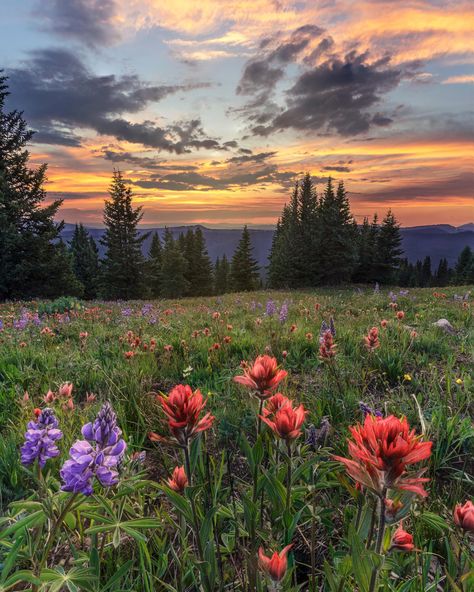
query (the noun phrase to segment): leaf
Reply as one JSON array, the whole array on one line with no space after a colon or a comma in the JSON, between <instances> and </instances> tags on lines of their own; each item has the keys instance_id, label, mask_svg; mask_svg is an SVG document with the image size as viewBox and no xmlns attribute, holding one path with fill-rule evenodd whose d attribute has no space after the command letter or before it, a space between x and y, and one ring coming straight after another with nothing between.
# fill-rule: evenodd
<instances>
[{"instance_id":1,"label":"leaf","mask_svg":"<svg viewBox=\"0 0 474 592\"><path fill-rule=\"evenodd\" d=\"M105 585L101 586L101 592L107 592L107 590L112 590L115 592L115 584L119 582L122 577L129 571L133 564L133 560L129 560L122 565L108 581Z\"/></svg>"}]
</instances>

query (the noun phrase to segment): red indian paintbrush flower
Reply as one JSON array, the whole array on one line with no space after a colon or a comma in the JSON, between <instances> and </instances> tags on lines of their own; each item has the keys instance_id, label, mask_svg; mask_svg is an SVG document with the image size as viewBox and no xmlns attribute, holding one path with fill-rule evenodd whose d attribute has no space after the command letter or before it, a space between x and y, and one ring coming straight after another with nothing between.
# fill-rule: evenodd
<instances>
[{"instance_id":1,"label":"red indian paintbrush flower","mask_svg":"<svg viewBox=\"0 0 474 592\"><path fill-rule=\"evenodd\" d=\"M370 351L371 351L379 347L380 345L378 334L378 328L376 327L372 327L364 338L365 343L365 347Z\"/></svg>"},{"instance_id":2,"label":"red indian paintbrush flower","mask_svg":"<svg viewBox=\"0 0 474 592\"><path fill-rule=\"evenodd\" d=\"M211 427L215 418L209 412L202 417L199 416L207 404L198 388L193 392L189 385L177 385L171 391L168 396L159 396L158 398L165 413L168 419L168 424L170 431L178 443L183 446L187 446L187 443L200 432L207 430ZM148 435L152 441L169 441L164 438L152 432Z\"/></svg>"},{"instance_id":3,"label":"red indian paintbrush flower","mask_svg":"<svg viewBox=\"0 0 474 592\"><path fill-rule=\"evenodd\" d=\"M412 551L416 548L413 543L413 537L411 534L404 530L401 523L393 535L392 540L391 548L396 550L405 551Z\"/></svg>"},{"instance_id":4,"label":"red indian paintbrush flower","mask_svg":"<svg viewBox=\"0 0 474 592\"><path fill-rule=\"evenodd\" d=\"M277 360L273 357L266 355L259 355L252 365L244 368L244 374L239 376L234 377L234 381L247 387L253 390L260 399L267 399L280 383L287 375L286 371L278 368Z\"/></svg>"},{"instance_id":5,"label":"red indian paintbrush flower","mask_svg":"<svg viewBox=\"0 0 474 592\"><path fill-rule=\"evenodd\" d=\"M288 404L291 405L291 401L281 393L277 393L268 399L267 399L265 403L265 407L263 409L263 413L265 417L268 417L275 414L279 409Z\"/></svg>"},{"instance_id":6,"label":"red indian paintbrush flower","mask_svg":"<svg viewBox=\"0 0 474 592\"><path fill-rule=\"evenodd\" d=\"M183 466L177 466L174 470L172 476L168 480L168 486L174 491L179 493L183 493L185 488L188 484L188 480Z\"/></svg>"},{"instance_id":7,"label":"red indian paintbrush flower","mask_svg":"<svg viewBox=\"0 0 474 592\"><path fill-rule=\"evenodd\" d=\"M319 353L320 359L324 361L328 361L334 358L336 354L336 347L332 333L330 329L327 329L323 334L320 339L320 344Z\"/></svg>"},{"instance_id":8,"label":"red indian paintbrush flower","mask_svg":"<svg viewBox=\"0 0 474 592\"><path fill-rule=\"evenodd\" d=\"M293 409L292 402L288 400L274 414L272 419L264 415L259 416L273 431L276 436L289 442L299 437L301 433L301 427L305 419L306 411L302 405Z\"/></svg>"},{"instance_id":9,"label":"red indian paintbrush flower","mask_svg":"<svg viewBox=\"0 0 474 592\"><path fill-rule=\"evenodd\" d=\"M348 450L351 458L336 456L334 458L344 464L349 475L355 480L381 496L386 489L404 490L410 491L422 496L427 496L427 492L423 488L422 484L429 480L418 475L409 478L406 473L406 467L428 458L431 453L432 442L423 442L409 426L405 417L401 419L391 416L384 418L367 415L363 425L358 424L350 429L353 439L348 441Z\"/></svg>"},{"instance_id":10,"label":"red indian paintbrush flower","mask_svg":"<svg viewBox=\"0 0 474 592\"><path fill-rule=\"evenodd\" d=\"M262 547L259 550L259 568L265 573L275 582L279 582L285 577L287 570L287 554L293 545L291 544L285 547L280 553L274 552L270 558L266 556Z\"/></svg>"},{"instance_id":11,"label":"red indian paintbrush flower","mask_svg":"<svg viewBox=\"0 0 474 592\"><path fill-rule=\"evenodd\" d=\"M454 520L457 526L461 527L463 530L467 531L474 532L474 504L470 501L466 501L464 505L459 504L455 506L454 513Z\"/></svg>"}]
</instances>

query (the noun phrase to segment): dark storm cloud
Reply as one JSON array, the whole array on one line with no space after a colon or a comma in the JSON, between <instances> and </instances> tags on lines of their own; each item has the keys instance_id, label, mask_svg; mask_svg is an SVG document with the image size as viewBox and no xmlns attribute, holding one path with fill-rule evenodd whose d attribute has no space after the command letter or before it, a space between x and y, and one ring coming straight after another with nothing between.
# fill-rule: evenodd
<instances>
[{"instance_id":1,"label":"dark storm cloud","mask_svg":"<svg viewBox=\"0 0 474 592\"><path fill-rule=\"evenodd\" d=\"M26 119L41 132L37 139L41 141L41 134L47 143L52 143L56 134L59 144L78 145L79 139L70 132L65 134L63 129L83 128L92 129L101 134L113 135L120 140L143 144L157 149L179 154L189 152L193 149L227 149L227 146L221 146L219 141L206 135L199 120L184 121L162 127L151 121L131 122L120 116L125 113L138 113L151 103L157 102L169 95L182 91L188 91L209 85L202 83L175 85L153 85L145 83L135 75L118 76L114 75L98 76L91 72L76 55L64 49L45 49L36 51L31 59L21 66L8 71L11 94L10 102L15 102L13 106L25 111Z\"/></svg>"},{"instance_id":2,"label":"dark storm cloud","mask_svg":"<svg viewBox=\"0 0 474 592\"><path fill-rule=\"evenodd\" d=\"M34 15L41 27L69 40L73 39L92 47L110 44L119 38L113 22L117 7L115 0L38 0L34 11Z\"/></svg>"},{"instance_id":3,"label":"dark storm cloud","mask_svg":"<svg viewBox=\"0 0 474 592\"><path fill-rule=\"evenodd\" d=\"M273 132L287 129L314 130L323 132L334 131L343 136L357 135L366 132L373 126L388 125L392 119L380 113L372 113L372 108L380 102L382 95L396 87L403 77L402 69L390 67L390 58L386 57L371 63L367 62L368 55L351 52L342 59L330 59L300 75L293 86L287 92L287 106L267 125L260 125L253 128L254 134L264 136Z\"/></svg>"}]
</instances>

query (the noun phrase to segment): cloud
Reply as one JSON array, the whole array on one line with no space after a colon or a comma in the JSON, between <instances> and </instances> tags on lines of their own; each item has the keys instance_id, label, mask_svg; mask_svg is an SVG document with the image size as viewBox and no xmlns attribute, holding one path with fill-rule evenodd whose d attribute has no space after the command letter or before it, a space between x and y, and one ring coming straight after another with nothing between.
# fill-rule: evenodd
<instances>
[{"instance_id":1,"label":"cloud","mask_svg":"<svg viewBox=\"0 0 474 592\"><path fill-rule=\"evenodd\" d=\"M269 151L267 152L262 152L255 154L246 154L239 156L232 157L226 160L227 163L237 164L252 163L261 163L277 154L277 151Z\"/></svg>"},{"instance_id":2,"label":"cloud","mask_svg":"<svg viewBox=\"0 0 474 592\"><path fill-rule=\"evenodd\" d=\"M277 167L273 165L254 170L234 171L230 169L212 175L193 171L187 171L172 173L164 175L150 175L148 179L129 180L134 185L148 189L164 189L174 191L188 191L235 190L245 187L254 186L264 186L270 184L279 185L286 190L293 185L295 178L302 172L288 171L279 171Z\"/></svg>"},{"instance_id":3,"label":"cloud","mask_svg":"<svg viewBox=\"0 0 474 592\"><path fill-rule=\"evenodd\" d=\"M441 82L443 83L441 84L474 84L474 74L470 75L461 75L449 77Z\"/></svg>"},{"instance_id":4,"label":"cloud","mask_svg":"<svg viewBox=\"0 0 474 592\"><path fill-rule=\"evenodd\" d=\"M45 29L69 40L73 39L92 47L111 44L119 38L118 30L115 25L118 7L115 0L38 0L37 5L34 10L34 15Z\"/></svg>"},{"instance_id":5,"label":"cloud","mask_svg":"<svg viewBox=\"0 0 474 592\"><path fill-rule=\"evenodd\" d=\"M14 106L24 110L27 120L38 129L37 142L79 145L79 137L71 130L79 128L91 129L100 134L113 136L120 140L136 143L177 154L189 152L193 149L228 149L215 139L206 135L199 119L178 122L164 127L152 121L131 122L120 116L125 113L140 113L148 104L157 102L174 93L187 91L208 86L205 82L174 85L154 85L142 82L136 75L94 75L82 62L77 55L62 49L43 49L35 52L32 58L21 66L8 71L11 94L10 100L14 102Z\"/></svg>"},{"instance_id":6,"label":"cloud","mask_svg":"<svg viewBox=\"0 0 474 592\"><path fill-rule=\"evenodd\" d=\"M353 51L340 58L330 58L319 65L305 71L300 75L294 84L286 93L286 106L267 124L256 125L252 129L254 134L264 136L287 129L300 130L314 130L321 133L335 132L342 136L350 136L364 133L374 126L385 126L391 123L391 117L372 110L380 103L383 95L398 86L404 75L403 69L392 67L388 56L370 63L368 53L359 54Z\"/></svg>"},{"instance_id":7,"label":"cloud","mask_svg":"<svg viewBox=\"0 0 474 592\"><path fill-rule=\"evenodd\" d=\"M322 170L326 171L345 172L350 172L351 170L349 167L345 166L334 165L332 166L326 166L322 167Z\"/></svg>"},{"instance_id":8,"label":"cloud","mask_svg":"<svg viewBox=\"0 0 474 592\"><path fill-rule=\"evenodd\" d=\"M388 189L375 191L370 193L362 192L365 201L381 202L385 201L393 203L409 201L445 201L447 196L461 198L468 198L472 199L474 183L474 173L466 172L439 180L401 185Z\"/></svg>"},{"instance_id":9,"label":"cloud","mask_svg":"<svg viewBox=\"0 0 474 592\"><path fill-rule=\"evenodd\" d=\"M256 59L249 61L245 67L237 89L237 94L254 94L263 90L267 92L274 89L277 83L285 74L284 66L296 60L303 50L307 48L313 39L323 34L323 29L313 25L305 25L297 29L285 40L280 42L277 35L276 40L269 38L264 39L259 47L266 52L263 58Z\"/></svg>"},{"instance_id":10,"label":"cloud","mask_svg":"<svg viewBox=\"0 0 474 592\"><path fill-rule=\"evenodd\" d=\"M200 167L194 165L179 164L173 165L169 164L150 157L142 156L138 156L126 151L116 151L104 146L103 149L99 152L100 156L106 160L116 163L126 163L134 165L138 167L150 170L170 170L189 171L196 170Z\"/></svg>"}]
</instances>

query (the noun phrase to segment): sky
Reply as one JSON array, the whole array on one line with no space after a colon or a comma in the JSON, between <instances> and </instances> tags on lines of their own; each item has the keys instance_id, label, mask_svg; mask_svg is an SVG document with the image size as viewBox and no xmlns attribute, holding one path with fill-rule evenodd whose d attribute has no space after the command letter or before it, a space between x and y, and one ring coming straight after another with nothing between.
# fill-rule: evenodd
<instances>
[{"instance_id":1,"label":"sky","mask_svg":"<svg viewBox=\"0 0 474 592\"><path fill-rule=\"evenodd\" d=\"M113 168L120 169L133 190L136 204L143 205L145 225L199 224L226 227L274 225L298 178L308 171L321 192L328 177L344 181L357 221L376 212L382 217L389 207L404 226L446 223L457 225L474 221L474 2L470 0L145 0L0 0L0 66L8 77L10 92L7 107L21 110L35 134L31 148L32 164L48 163L47 199L64 199L59 215L67 221L99 226Z\"/></svg>"}]
</instances>

